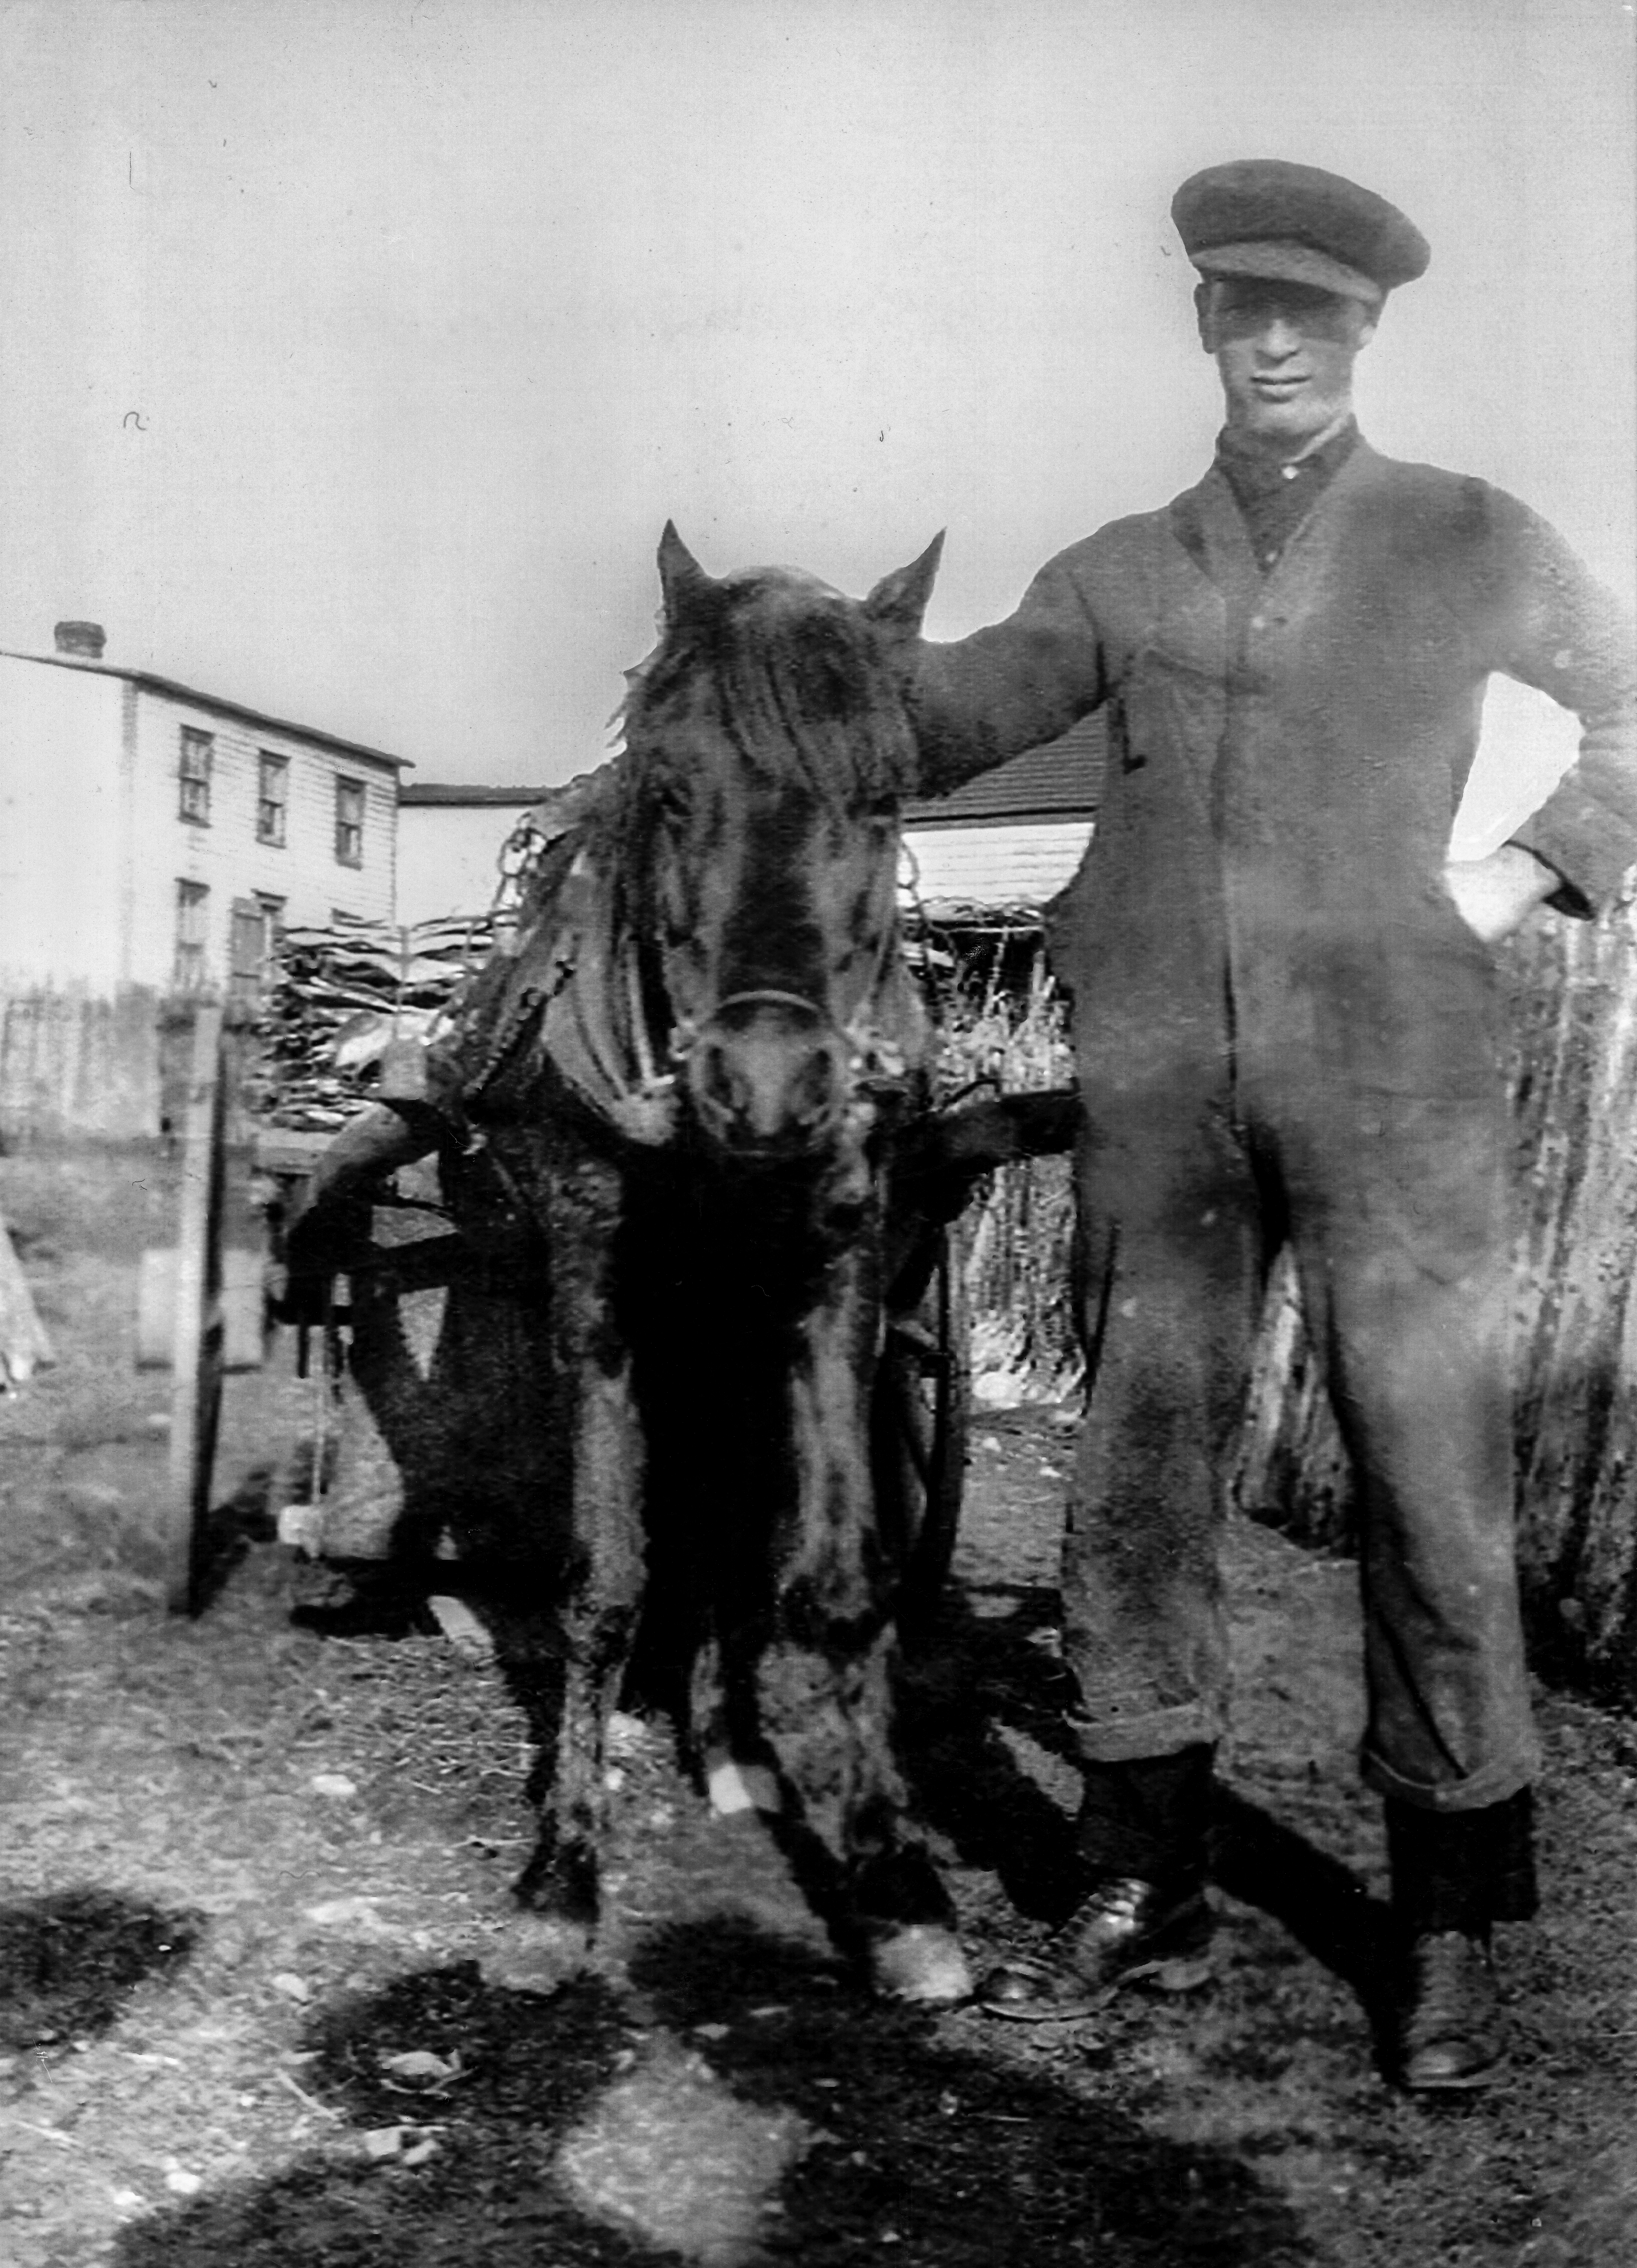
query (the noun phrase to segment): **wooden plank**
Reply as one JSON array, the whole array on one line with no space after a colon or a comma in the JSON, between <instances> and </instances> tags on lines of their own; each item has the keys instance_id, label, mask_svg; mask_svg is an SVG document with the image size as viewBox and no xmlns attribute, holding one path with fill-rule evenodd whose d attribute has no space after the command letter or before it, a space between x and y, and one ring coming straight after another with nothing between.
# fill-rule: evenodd
<instances>
[{"instance_id":1,"label":"wooden plank","mask_svg":"<svg viewBox=\"0 0 1637 2268\"><path fill-rule=\"evenodd\" d=\"M200 1002L195 1020L187 1096L173 1340L165 1589L172 1611L191 1613L196 1609L203 1529L208 1516L219 1413L223 1368L222 1244L226 1096L223 1069L223 1011L216 1003Z\"/></svg>"}]
</instances>

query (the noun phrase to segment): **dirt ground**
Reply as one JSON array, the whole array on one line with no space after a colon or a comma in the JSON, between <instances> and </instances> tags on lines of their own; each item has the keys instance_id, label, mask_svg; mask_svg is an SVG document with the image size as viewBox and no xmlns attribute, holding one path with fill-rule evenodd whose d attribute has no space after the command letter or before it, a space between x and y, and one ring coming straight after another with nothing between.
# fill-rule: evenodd
<instances>
[{"instance_id":1,"label":"dirt ground","mask_svg":"<svg viewBox=\"0 0 1637 2268\"><path fill-rule=\"evenodd\" d=\"M167 1617L157 1586L168 1378L132 1365L136 1253L166 1239L174 1170L149 1154L0 1160L0 1196L60 1359L0 1410L0 2259L10 2268L387 2268L403 2263L571 2268L576 2264L895 2261L919 2268L1615 2268L1637 2258L1637 1734L1630 1725L1543 1692L1545 1916L1501 1948L1516 2051L1507 2081L1465 2106L1407 2102L1379 2077L1371 2029L1384 1974L1383 1854L1375 1808L1354 1787L1358 1639L1350 1570L1247 1527L1230 1540L1239 1700L1218 1830L1221 1978L1186 2000L1126 1992L1092 2024L1038 2028L872 2007L841 1967L752 1813L719 1815L678 1778L658 1727L619 1720L614 1925L598 1974L548 2000L484 1982L528 1836L525 1722L490 1661L426 1624L345 1636L322 1612L334 1581L270 1539L307 1404L284 1344L270 1371L231 1381L217 1490L236 1553L221 1591L196 1624ZM1061 1904L1068 1771L1056 1749L1053 1573L1072 1412L1039 1408L980 1418L962 1541L946 1613L904 1673L904 1757L976 1957L1033 1938Z\"/></svg>"}]
</instances>

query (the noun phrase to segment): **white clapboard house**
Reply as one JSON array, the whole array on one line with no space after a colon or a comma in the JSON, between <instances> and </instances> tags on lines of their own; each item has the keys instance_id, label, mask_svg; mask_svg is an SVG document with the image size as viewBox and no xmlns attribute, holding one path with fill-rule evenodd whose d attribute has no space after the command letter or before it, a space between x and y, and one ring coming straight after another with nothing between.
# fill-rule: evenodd
<instances>
[{"instance_id":1,"label":"white clapboard house","mask_svg":"<svg viewBox=\"0 0 1637 2268\"><path fill-rule=\"evenodd\" d=\"M348 916L389 920L394 913L396 812L400 758L104 658L104 634L97 624L62 622L51 653L0 650L0 986L6 998L44 987L109 998L131 987L161 993L253 985L275 929Z\"/></svg>"}]
</instances>

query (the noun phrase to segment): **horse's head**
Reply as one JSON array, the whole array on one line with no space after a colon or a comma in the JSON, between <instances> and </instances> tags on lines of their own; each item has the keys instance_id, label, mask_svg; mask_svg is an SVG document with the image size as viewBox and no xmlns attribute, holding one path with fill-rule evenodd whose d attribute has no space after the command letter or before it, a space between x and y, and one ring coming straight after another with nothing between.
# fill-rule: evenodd
<instances>
[{"instance_id":1,"label":"horse's head","mask_svg":"<svg viewBox=\"0 0 1637 2268\"><path fill-rule=\"evenodd\" d=\"M942 542L856 602L795 570L762 570L710 578L668 526L658 556L665 605L662 643L630 696L620 866L628 885L628 918L642 940L640 1011L656 1056L669 1056L699 1130L719 1150L768 1160L822 1152L876 1086L900 1081L925 1057L926 1027L899 960L896 890L899 805L914 777L914 744L899 688L905 648L918 632Z\"/></svg>"}]
</instances>

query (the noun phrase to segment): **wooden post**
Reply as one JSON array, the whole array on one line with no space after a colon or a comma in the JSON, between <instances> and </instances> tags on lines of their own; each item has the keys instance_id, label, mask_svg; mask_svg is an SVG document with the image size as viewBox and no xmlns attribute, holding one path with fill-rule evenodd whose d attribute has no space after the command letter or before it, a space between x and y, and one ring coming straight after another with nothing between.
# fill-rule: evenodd
<instances>
[{"instance_id":1,"label":"wooden post","mask_svg":"<svg viewBox=\"0 0 1637 2268\"><path fill-rule=\"evenodd\" d=\"M196 1607L202 1540L208 1513L221 1396L224 1330L221 1298L222 1240L226 1098L223 1073L223 1012L219 1004L201 1000L195 1012L187 1096L173 1351L173 1395L169 1462L170 1515L166 1541L166 1597L173 1611L191 1613Z\"/></svg>"}]
</instances>

